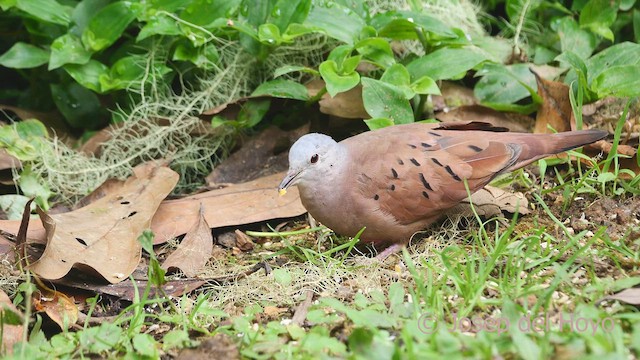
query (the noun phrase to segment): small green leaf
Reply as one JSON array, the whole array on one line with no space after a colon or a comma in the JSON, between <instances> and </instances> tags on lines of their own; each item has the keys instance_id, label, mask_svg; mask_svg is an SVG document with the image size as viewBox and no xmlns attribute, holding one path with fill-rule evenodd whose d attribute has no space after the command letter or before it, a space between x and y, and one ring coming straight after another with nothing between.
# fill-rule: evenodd
<instances>
[{"instance_id":1,"label":"small green leaf","mask_svg":"<svg viewBox=\"0 0 640 360\"><path fill-rule=\"evenodd\" d=\"M305 86L299 83L293 81L281 79L278 79L262 83L251 95L255 97L260 96L269 96L281 98L285 98L305 101L309 99L309 95Z\"/></svg>"},{"instance_id":2,"label":"small green leaf","mask_svg":"<svg viewBox=\"0 0 640 360\"><path fill-rule=\"evenodd\" d=\"M86 28L93 17L98 11L104 7L109 4L110 0L82 0L74 7L71 17L74 25L71 31L74 35L80 36Z\"/></svg>"},{"instance_id":3,"label":"small green leaf","mask_svg":"<svg viewBox=\"0 0 640 360\"><path fill-rule=\"evenodd\" d=\"M603 72L615 66L632 65L640 63L640 44L628 42L624 42L609 47L590 58L585 62L588 70L589 70L589 82L600 76L599 75Z\"/></svg>"},{"instance_id":4,"label":"small green leaf","mask_svg":"<svg viewBox=\"0 0 640 360\"><path fill-rule=\"evenodd\" d=\"M370 24L377 30L380 37L390 38L396 40L418 40L418 35L417 31L423 31L435 35L435 39L448 38L456 38L457 36L450 27L435 17L417 12L409 11L386 11L378 14L373 17Z\"/></svg>"},{"instance_id":5,"label":"small green leaf","mask_svg":"<svg viewBox=\"0 0 640 360\"><path fill-rule=\"evenodd\" d=\"M557 32L560 38L561 48L562 51L572 51L582 58L586 58L590 56L594 50L596 45L596 37L590 32L580 28L577 22L573 19L569 17L565 17L558 22Z\"/></svg>"},{"instance_id":6,"label":"small green leaf","mask_svg":"<svg viewBox=\"0 0 640 360\"><path fill-rule=\"evenodd\" d=\"M210 43L205 44L200 47L194 47L190 41L183 40L178 43L173 55L172 60L177 61L188 61L200 68L206 68L208 65L215 64L219 58L219 54L214 44Z\"/></svg>"},{"instance_id":7,"label":"small green leaf","mask_svg":"<svg viewBox=\"0 0 640 360\"><path fill-rule=\"evenodd\" d=\"M284 42L284 41L277 26L273 24L261 24L258 28L258 38L261 43L272 46L277 46Z\"/></svg>"},{"instance_id":8,"label":"small green leaf","mask_svg":"<svg viewBox=\"0 0 640 360\"><path fill-rule=\"evenodd\" d=\"M391 120L396 124L403 124L410 123L414 121L411 107L402 90L395 86L378 80L362 77L363 93L363 103L368 114L374 118L387 118Z\"/></svg>"},{"instance_id":9,"label":"small green leaf","mask_svg":"<svg viewBox=\"0 0 640 360\"><path fill-rule=\"evenodd\" d=\"M408 71L403 64L395 64L387 69L383 74L380 79L382 81L393 85L400 86L410 86L410 75Z\"/></svg>"},{"instance_id":10,"label":"small green leaf","mask_svg":"<svg viewBox=\"0 0 640 360\"><path fill-rule=\"evenodd\" d=\"M266 114L270 107L271 101L268 99L250 99L244 104L238 114L237 120L239 124L243 127L247 128L251 128L258 124L263 118Z\"/></svg>"},{"instance_id":11,"label":"small green leaf","mask_svg":"<svg viewBox=\"0 0 640 360\"><path fill-rule=\"evenodd\" d=\"M610 28L616 20L619 5L619 1L601 0L589 0L580 13L579 23L581 27L587 27L596 33L611 41L614 41L614 35Z\"/></svg>"},{"instance_id":12,"label":"small green leaf","mask_svg":"<svg viewBox=\"0 0 640 360\"><path fill-rule=\"evenodd\" d=\"M28 68L33 68L44 64L49 61L49 53L42 49L33 45L21 42L18 42L12 46L9 50L0 56L0 65L11 68L21 69Z\"/></svg>"},{"instance_id":13,"label":"small green leaf","mask_svg":"<svg viewBox=\"0 0 640 360\"><path fill-rule=\"evenodd\" d=\"M159 355L156 342L152 336L148 334L143 333L139 333L134 335L132 339L132 343L136 353L146 357L153 358L157 358Z\"/></svg>"},{"instance_id":14,"label":"small green leaf","mask_svg":"<svg viewBox=\"0 0 640 360\"><path fill-rule=\"evenodd\" d=\"M374 130L394 125L394 124L393 120L386 118L373 118L371 119L365 119L364 121L370 130Z\"/></svg>"},{"instance_id":15,"label":"small green leaf","mask_svg":"<svg viewBox=\"0 0 640 360\"><path fill-rule=\"evenodd\" d=\"M308 67L300 66L289 65L285 65L285 66L280 67L275 70L274 73L273 77L276 78L289 73L294 72L304 72L310 74L314 76L320 76L320 73L314 69Z\"/></svg>"},{"instance_id":16,"label":"small green leaf","mask_svg":"<svg viewBox=\"0 0 640 360\"><path fill-rule=\"evenodd\" d=\"M45 183L43 183L41 178L34 173L29 166L25 166L21 172L17 182L23 194L28 197L34 197L36 202L43 210L47 211L50 207L48 200L53 194Z\"/></svg>"},{"instance_id":17,"label":"small green leaf","mask_svg":"<svg viewBox=\"0 0 640 360\"><path fill-rule=\"evenodd\" d=\"M162 342L162 347L164 351L166 351L177 348L180 349L184 347L188 347L195 342L191 340L187 331L180 329L175 329L170 331L163 335Z\"/></svg>"},{"instance_id":18,"label":"small green leaf","mask_svg":"<svg viewBox=\"0 0 640 360\"><path fill-rule=\"evenodd\" d=\"M85 64L91 59L91 53L84 48L80 38L71 34L66 34L55 39L51 45L51 52L48 70L52 70L66 64Z\"/></svg>"},{"instance_id":19,"label":"small green leaf","mask_svg":"<svg viewBox=\"0 0 640 360\"><path fill-rule=\"evenodd\" d=\"M332 2L324 5L320 2L316 2L313 6L304 24L324 31L329 36L352 46L366 24L362 18L356 13L352 11L348 8Z\"/></svg>"},{"instance_id":20,"label":"small green leaf","mask_svg":"<svg viewBox=\"0 0 640 360\"><path fill-rule=\"evenodd\" d=\"M518 64L505 66L498 64L493 64L487 63L477 74L483 77L476 85L474 89L474 95L482 102L497 104L511 104L530 96L537 96L535 76L529 70L530 64Z\"/></svg>"},{"instance_id":21,"label":"small green leaf","mask_svg":"<svg viewBox=\"0 0 640 360\"><path fill-rule=\"evenodd\" d=\"M354 46L355 50L362 55L365 60L367 60L384 69L389 67L396 63L396 61L388 41L381 38L367 38L359 42Z\"/></svg>"},{"instance_id":22,"label":"small green leaf","mask_svg":"<svg viewBox=\"0 0 640 360\"><path fill-rule=\"evenodd\" d=\"M328 60L319 65L319 69L320 73L326 84L328 93L333 97L339 93L347 91L357 86L360 80L360 75L356 72L352 72L351 74L343 75L338 74L338 68L336 62L332 60Z\"/></svg>"},{"instance_id":23,"label":"small green leaf","mask_svg":"<svg viewBox=\"0 0 640 360\"><path fill-rule=\"evenodd\" d=\"M91 60L87 63L82 65L72 64L68 64L63 67L66 72L77 82L83 86L98 93L103 93L100 81L100 77L108 77L109 72L109 68L105 65L95 60Z\"/></svg>"},{"instance_id":24,"label":"small green leaf","mask_svg":"<svg viewBox=\"0 0 640 360\"><path fill-rule=\"evenodd\" d=\"M434 80L427 76L423 76L415 81L410 86L413 91L418 94L423 94L440 95L441 93L439 88L437 84Z\"/></svg>"},{"instance_id":25,"label":"small green leaf","mask_svg":"<svg viewBox=\"0 0 640 360\"><path fill-rule=\"evenodd\" d=\"M292 282L292 276L290 271L286 269L282 268L278 268L280 269L274 269L273 272L274 280L278 283L284 286L289 286Z\"/></svg>"},{"instance_id":26,"label":"small green leaf","mask_svg":"<svg viewBox=\"0 0 640 360\"><path fill-rule=\"evenodd\" d=\"M145 24L140 31L136 39L138 42L154 35L181 35L182 32L176 20L164 14L158 14Z\"/></svg>"},{"instance_id":27,"label":"small green leaf","mask_svg":"<svg viewBox=\"0 0 640 360\"><path fill-rule=\"evenodd\" d=\"M35 119L28 119L9 125L0 126L0 148L3 148L11 155L22 161L27 161L36 159L40 154L43 144L43 139L46 138L48 133L46 127L39 121Z\"/></svg>"},{"instance_id":28,"label":"small green leaf","mask_svg":"<svg viewBox=\"0 0 640 360\"><path fill-rule=\"evenodd\" d=\"M54 0L17 0L15 6L19 9L43 21L65 26L69 24L71 17L72 8L60 4Z\"/></svg>"},{"instance_id":29,"label":"small green leaf","mask_svg":"<svg viewBox=\"0 0 640 360\"><path fill-rule=\"evenodd\" d=\"M632 19L633 25L634 39L636 43L640 42L640 10L634 8L633 13L633 21ZM636 328L640 329L640 326Z\"/></svg>"},{"instance_id":30,"label":"small green leaf","mask_svg":"<svg viewBox=\"0 0 640 360\"><path fill-rule=\"evenodd\" d=\"M457 48L443 48L413 61L406 66L408 70L414 80L423 76L429 76L434 80L451 79L462 74L489 59L487 55L478 48L471 46Z\"/></svg>"},{"instance_id":31,"label":"small green leaf","mask_svg":"<svg viewBox=\"0 0 640 360\"><path fill-rule=\"evenodd\" d=\"M180 14L180 18L188 23L199 26L206 27L218 19L228 18L233 11L239 4L241 0L192 0L194 1L185 2L189 4Z\"/></svg>"},{"instance_id":32,"label":"small green leaf","mask_svg":"<svg viewBox=\"0 0 640 360\"><path fill-rule=\"evenodd\" d=\"M352 56L345 59L342 64L341 69L341 73L347 75L353 73L356 69L360 62L362 57L361 55L355 55L357 56Z\"/></svg>"},{"instance_id":33,"label":"small green leaf","mask_svg":"<svg viewBox=\"0 0 640 360\"><path fill-rule=\"evenodd\" d=\"M94 51L99 51L113 44L116 40L120 38L124 31L128 26L137 16L141 9L141 4L134 3L127 1L119 1L110 4L101 9L91 20L89 24L82 34L82 40L85 45Z\"/></svg>"}]
</instances>

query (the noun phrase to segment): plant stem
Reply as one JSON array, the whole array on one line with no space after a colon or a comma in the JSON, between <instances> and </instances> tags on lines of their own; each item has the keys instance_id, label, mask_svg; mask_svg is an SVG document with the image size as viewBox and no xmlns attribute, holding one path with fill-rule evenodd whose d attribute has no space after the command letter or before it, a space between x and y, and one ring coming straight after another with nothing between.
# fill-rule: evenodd
<instances>
[{"instance_id":1,"label":"plant stem","mask_svg":"<svg viewBox=\"0 0 640 360\"><path fill-rule=\"evenodd\" d=\"M244 232L249 236L262 237L279 237L295 235L309 233L318 231L326 229L326 227L317 227L313 228L305 229L295 231L283 232L265 232L249 231Z\"/></svg>"}]
</instances>

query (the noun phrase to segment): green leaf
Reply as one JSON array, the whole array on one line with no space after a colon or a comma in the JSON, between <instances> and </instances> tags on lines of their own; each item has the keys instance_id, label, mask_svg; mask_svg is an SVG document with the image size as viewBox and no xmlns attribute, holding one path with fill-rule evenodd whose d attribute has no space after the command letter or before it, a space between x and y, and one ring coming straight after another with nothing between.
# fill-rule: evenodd
<instances>
[{"instance_id":1,"label":"green leaf","mask_svg":"<svg viewBox=\"0 0 640 360\"><path fill-rule=\"evenodd\" d=\"M71 34L66 34L56 39L55 39L51 45L51 52L48 70L52 70L66 64L85 64L91 59L91 53L84 48L80 38Z\"/></svg>"},{"instance_id":2,"label":"green leaf","mask_svg":"<svg viewBox=\"0 0 640 360\"><path fill-rule=\"evenodd\" d=\"M340 70L342 74L349 74L355 72L355 71L361 60L362 56L358 55L354 56L352 56L345 59L342 63Z\"/></svg>"},{"instance_id":3,"label":"green leaf","mask_svg":"<svg viewBox=\"0 0 640 360\"><path fill-rule=\"evenodd\" d=\"M66 72L77 82L83 86L98 93L103 93L100 81L100 77L109 77L109 68L105 65L95 60L91 60L87 63L82 65L72 64L68 64L63 67Z\"/></svg>"},{"instance_id":4,"label":"green leaf","mask_svg":"<svg viewBox=\"0 0 640 360\"><path fill-rule=\"evenodd\" d=\"M441 93L439 88L436 82L431 78L427 76L423 76L415 81L410 86L413 91L418 94L423 94L440 95Z\"/></svg>"},{"instance_id":5,"label":"green leaf","mask_svg":"<svg viewBox=\"0 0 640 360\"><path fill-rule=\"evenodd\" d=\"M393 120L386 118L373 118L371 119L365 119L364 121L370 130L374 130L394 125L394 124Z\"/></svg>"},{"instance_id":6,"label":"green leaf","mask_svg":"<svg viewBox=\"0 0 640 360\"><path fill-rule=\"evenodd\" d=\"M18 42L12 46L9 50L0 56L0 65L11 68L21 69L37 67L46 63L49 61L49 53L42 49L33 45L21 42Z\"/></svg>"},{"instance_id":7,"label":"green leaf","mask_svg":"<svg viewBox=\"0 0 640 360\"><path fill-rule=\"evenodd\" d=\"M392 342L389 338L389 334L385 331L367 329L363 328L357 328L353 330L348 339L349 349L356 355L355 359L368 359L377 360L392 359L394 354L394 347Z\"/></svg>"},{"instance_id":8,"label":"green leaf","mask_svg":"<svg viewBox=\"0 0 640 360\"><path fill-rule=\"evenodd\" d=\"M6 195L0 195L0 209L7 215L7 219L12 220L18 220L22 218L23 212L27 203L30 199L29 197L22 195L8 194Z\"/></svg>"},{"instance_id":9,"label":"green leaf","mask_svg":"<svg viewBox=\"0 0 640 360\"><path fill-rule=\"evenodd\" d=\"M396 63L390 44L387 40L380 38L367 38L357 43L354 47L355 50L362 55L365 60L367 60L384 69L389 67Z\"/></svg>"},{"instance_id":10,"label":"green leaf","mask_svg":"<svg viewBox=\"0 0 640 360\"><path fill-rule=\"evenodd\" d=\"M58 109L72 127L80 129L96 129L105 124L108 114L101 104L96 94L76 83L71 83L67 85L50 84L53 99Z\"/></svg>"},{"instance_id":11,"label":"green leaf","mask_svg":"<svg viewBox=\"0 0 640 360\"><path fill-rule=\"evenodd\" d=\"M632 17L633 16L632 20L633 24L634 40L637 42L635 43L640 42L640 12L638 9L634 9ZM640 326L637 328L640 329Z\"/></svg>"},{"instance_id":12,"label":"green leaf","mask_svg":"<svg viewBox=\"0 0 640 360\"><path fill-rule=\"evenodd\" d=\"M237 120L239 124L243 127L247 128L251 128L258 124L263 118L266 114L270 107L271 101L268 99L250 99L244 104L238 114Z\"/></svg>"},{"instance_id":13,"label":"green leaf","mask_svg":"<svg viewBox=\"0 0 640 360\"><path fill-rule=\"evenodd\" d=\"M209 65L216 63L219 57L219 54L214 44L210 43L205 44L200 47L194 47L190 41L182 40L177 45L173 55L172 60L177 61L188 61L200 68L205 68Z\"/></svg>"},{"instance_id":14,"label":"green leaf","mask_svg":"<svg viewBox=\"0 0 640 360\"><path fill-rule=\"evenodd\" d=\"M69 24L71 17L72 8L60 4L54 0L17 0L15 6L19 9L43 21L65 26Z\"/></svg>"},{"instance_id":15,"label":"green leaf","mask_svg":"<svg viewBox=\"0 0 640 360\"><path fill-rule=\"evenodd\" d=\"M596 78L603 72L615 66L632 65L640 63L640 45L635 43L626 42L625 42L611 46L595 55L586 61L586 65L589 72L589 82Z\"/></svg>"},{"instance_id":16,"label":"green leaf","mask_svg":"<svg viewBox=\"0 0 640 360\"><path fill-rule=\"evenodd\" d=\"M140 31L136 39L138 42L143 40L154 35L181 35L182 32L176 20L165 14L158 14L148 21L145 25Z\"/></svg>"},{"instance_id":17,"label":"green leaf","mask_svg":"<svg viewBox=\"0 0 640 360\"><path fill-rule=\"evenodd\" d=\"M261 24L258 28L258 38L261 43L272 46L277 46L284 42L284 40L281 35L279 29L276 25L272 24Z\"/></svg>"},{"instance_id":18,"label":"green leaf","mask_svg":"<svg viewBox=\"0 0 640 360\"><path fill-rule=\"evenodd\" d=\"M137 354L147 357L152 358L157 358L159 355L156 342L152 336L148 334L143 333L139 333L134 335L132 339L132 343L135 350Z\"/></svg>"},{"instance_id":19,"label":"green leaf","mask_svg":"<svg viewBox=\"0 0 640 360\"><path fill-rule=\"evenodd\" d=\"M404 96L407 100L412 98L415 96L415 92L411 89L410 84L410 77L409 73L405 67L401 64L395 64L387 69L383 74L380 79L382 81L396 86L403 92Z\"/></svg>"},{"instance_id":20,"label":"green leaf","mask_svg":"<svg viewBox=\"0 0 640 360\"><path fill-rule=\"evenodd\" d=\"M53 194L45 183L42 183L42 179L32 172L30 166L25 166L21 172L17 182L23 194L29 198L34 197L36 203L44 210L48 212L49 206L48 200Z\"/></svg>"},{"instance_id":21,"label":"green leaf","mask_svg":"<svg viewBox=\"0 0 640 360\"><path fill-rule=\"evenodd\" d=\"M407 68L413 79L416 79L425 76L429 76L434 80L451 79L462 74L489 59L486 54L475 47L471 46L457 48L444 48L437 50L432 53L417 59L408 64Z\"/></svg>"},{"instance_id":22,"label":"green leaf","mask_svg":"<svg viewBox=\"0 0 640 360\"><path fill-rule=\"evenodd\" d=\"M352 46L366 24L362 18L348 8L334 3L328 3L324 5L319 2L314 4L304 24L317 28L327 33L328 36L341 41Z\"/></svg>"},{"instance_id":23,"label":"green leaf","mask_svg":"<svg viewBox=\"0 0 640 360\"><path fill-rule=\"evenodd\" d=\"M277 68L274 72L274 73L273 77L276 78L289 73L296 72L304 72L310 74L314 76L320 76L320 73L314 69L308 67L300 66L288 65L284 65L284 66Z\"/></svg>"},{"instance_id":24,"label":"green leaf","mask_svg":"<svg viewBox=\"0 0 640 360\"><path fill-rule=\"evenodd\" d=\"M85 45L94 51L99 51L109 46L119 39L128 26L137 16L141 9L141 4L134 3L127 1L118 1L103 8L95 14L82 34L82 40Z\"/></svg>"},{"instance_id":25,"label":"green leaf","mask_svg":"<svg viewBox=\"0 0 640 360\"><path fill-rule=\"evenodd\" d=\"M614 35L610 28L616 20L619 5L619 1L601 0L590 0L584 7L580 13L579 23L581 27L587 27L596 33L611 41L614 41Z\"/></svg>"},{"instance_id":26,"label":"green leaf","mask_svg":"<svg viewBox=\"0 0 640 360\"><path fill-rule=\"evenodd\" d=\"M71 31L73 34L80 37L82 33L86 28L93 17L99 11L104 7L109 4L110 0L82 0L77 4L73 10L71 17L74 25Z\"/></svg>"},{"instance_id":27,"label":"green leaf","mask_svg":"<svg viewBox=\"0 0 640 360\"><path fill-rule=\"evenodd\" d=\"M180 18L185 21L194 25L206 27L219 18L228 18L234 10L239 4L241 0L194 0L189 2L189 4L180 14Z\"/></svg>"},{"instance_id":28,"label":"green leaf","mask_svg":"<svg viewBox=\"0 0 640 360\"><path fill-rule=\"evenodd\" d=\"M602 98L608 95L613 95L617 97L636 97L640 95L640 72L640 64L631 65L613 66L599 74L598 78L595 78L592 84L592 89Z\"/></svg>"},{"instance_id":29,"label":"green leaf","mask_svg":"<svg viewBox=\"0 0 640 360\"><path fill-rule=\"evenodd\" d=\"M487 63L477 74L483 77L476 85L474 89L474 94L482 103L486 102L496 104L511 104L530 96L536 96L536 82L535 77L529 70L530 64L518 64L505 66L498 64L493 64Z\"/></svg>"},{"instance_id":30,"label":"green leaf","mask_svg":"<svg viewBox=\"0 0 640 360\"><path fill-rule=\"evenodd\" d=\"M162 347L165 352L172 349L176 348L180 349L184 347L188 347L194 343L190 338L189 334L187 331L180 329L174 329L164 334L162 340Z\"/></svg>"},{"instance_id":31,"label":"green leaf","mask_svg":"<svg viewBox=\"0 0 640 360\"><path fill-rule=\"evenodd\" d=\"M373 27L378 30L378 36L389 38L396 40L418 40L418 30L434 35L436 39L447 38L456 38L457 36L450 27L435 17L425 14L409 11L386 11L375 15L370 22Z\"/></svg>"},{"instance_id":32,"label":"green leaf","mask_svg":"<svg viewBox=\"0 0 640 360\"><path fill-rule=\"evenodd\" d=\"M307 17L311 7L312 1L310 0L279 0L275 5L270 13L268 20L277 26L281 32L284 32L293 23L302 24Z\"/></svg>"},{"instance_id":33,"label":"green leaf","mask_svg":"<svg viewBox=\"0 0 640 360\"><path fill-rule=\"evenodd\" d=\"M305 86L299 83L290 80L278 79L262 83L250 96L269 96L281 98L285 98L305 101L309 99L309 95Z\"/></svg>"},{"instance_id":34,"label":"green leaf","mask_svg":"<svg viewBox=\"0 0 640 360\"><path fill-rule=\"evenodd\" d=\"M274 269L273 272L274 279L277 283L282 285L285 286L289 286L292 282L292 276L290 271L286 269L282 268L277 268L279 269Z\"/></svg>"},{"instance_id":35,"label":"green leaf","mask_svg":"<svg viewBox=\"0 0 640 360\"><path fill-rule=\"evenodd\" d=\"M558 22L557 31L559 38L560 36L561 50L564 51L572 51L582 58L588 58L594 50L596 45L596 39L593 33L580 28L576 21L569 17L565 17Z\"/></svg>"},{"instance_id":36,"label":"green leaf","mask_svg":"<svg viewBox=\"0 0 640 360\"><path fill-rule=\"evenodd\" d=\"M43 145L43 139L47 137L48 133L46 127L39 121L35 119L28 119L9 125L0 126L0 148L3 148L11 155L22 161L26 161L33 160L40 156L40 152Z\"/></svg>"},{"instance_id":37,"label":"green leaf","mask_svg":"<svg viewBox=\"0 0 640 360\"><path fill-rule=\"evenodd\" d=\"M319 69L320 73L326 84L328 93L333 97L339 93L347 91L357 86L360 80L359 73L355 72L345 75L338 74L338 68L336 62L332 60L328 60L319 65Z\"/></svg>"},{"instance_id":38,"label":"green leaf","mask_svg":"<svg viewBox=\"0 0 640 360\"><path fill-rule=\"evenodd\" d=\"M411 107L402 90L396 86L386 83L382 81L364 77L362 78L363 92L363 103L368 114L373 118L387 118L391 120L396 124L401 124L410 123L414 121Z\"/></svg>"}]
</instances>

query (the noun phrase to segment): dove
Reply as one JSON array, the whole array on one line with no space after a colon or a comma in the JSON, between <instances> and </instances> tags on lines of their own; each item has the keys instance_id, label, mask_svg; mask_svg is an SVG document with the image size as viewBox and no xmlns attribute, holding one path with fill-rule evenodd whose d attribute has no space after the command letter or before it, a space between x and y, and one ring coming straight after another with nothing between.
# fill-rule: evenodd
<instances>
[{"instance_id":1,"label":"dove","mask_svg":"<svg viewBox=\"0 0 640 360\"><path fill-rule=\"evenodd\" d=\"M416 123L392 126L362 133L339 142L326 135L315 133L304 135L293 144L289 153L289 169L278 189L282 196L290 186L296 185L303 205L314 218L338 234L353 237L364 228L359 241L389 248L377 256L384 258L408 243L413 235L438 220L446 210L453 207L468 196L465 181L471 194L482 188L499 174L516 170L542 158L594 142L605 137L608 132L597 130L587 130L548 134L513 133L483 122L462 123Z\"/></svg>"}]
</instances>

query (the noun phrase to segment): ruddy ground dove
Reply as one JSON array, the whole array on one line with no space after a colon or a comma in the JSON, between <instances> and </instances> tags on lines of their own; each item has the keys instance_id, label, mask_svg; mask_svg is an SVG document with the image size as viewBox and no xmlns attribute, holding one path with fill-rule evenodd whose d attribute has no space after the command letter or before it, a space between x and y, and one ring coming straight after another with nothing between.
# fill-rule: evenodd
<instances>
[{"instance_id":1,"label":"ruddy ground dove","mask_svg":"<svg viewBox=\"0 0 640 360\"><path fill-rule=\"evenodd\" d=\"M468 196L464 181L465 179L472 194L486 185L497 175L520 168L539 159L596 141L606 136L607 132L596 130L576 131L552 134L509 133L503 128L496 128L486 123L472 122L449 124L432 124L418 123L393 126L360 134L338 142L325 135L314 133L303 136L291 147L289 155L289 170L279 187L281 194L291 185L297 185L302 203L312 216L339 234L354 236L365 226L361 241L392 246L389 253L406 244L415 233L424 229L443 215L445 210L454 206Z\"/></svg>"}]
</instances>

